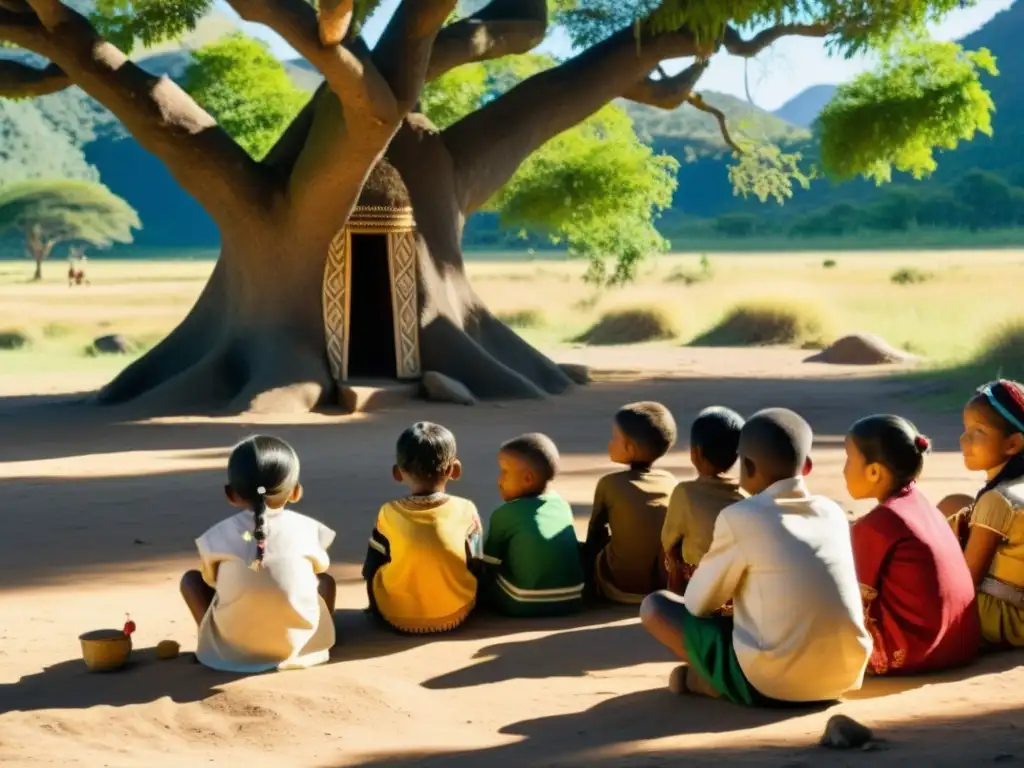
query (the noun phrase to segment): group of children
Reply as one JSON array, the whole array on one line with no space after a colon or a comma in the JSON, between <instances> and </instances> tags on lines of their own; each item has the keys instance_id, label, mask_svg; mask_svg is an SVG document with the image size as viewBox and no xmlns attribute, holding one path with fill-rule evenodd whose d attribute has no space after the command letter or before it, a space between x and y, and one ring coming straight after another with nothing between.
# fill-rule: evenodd
<instances>
[{"instance_id":1,"label":"group of children","mask_svg":"<svg viewBox=\"0 0 1024 768\"><path fill-rule=\"evenodd\" d=\"M900 416L871 416L855 423L846 435L844 477L851 497L877 501L874 510L854 522L836 502L807 490L813 432L800 415L786 409L766 409L746 420L724 407L705 409L690 427L690 457L697 479L681 482L655 465L676 443L676 425L668 409L653 401L627 405L615 415L608 449L611 460L625 468L598 482L585 541L577 541L570 505L550 487L558 472L559 450L544 434L526 434L500 446L498 485L504 503L492 514L486 532L473 503L446 490L462 474L453 434L438 424L420 422L404 430L397 443L393 476L409 493L380 507L363 567L370 611L393 630L416 634L453 631L476 609L514 616L563 616L602 600L638 605L646 629L684 661L669 680L670 688L756 706L829 701L861 686L864 674L911 674L967 664L983 645L1024 646L1024 387L1002 379L982 387L966 406L961 447L968 470L985 472L987 482L976 497L949 497L934 507L916 487L930 442ZM229 459L226 498L241 511L197 539L202 569L185 574L181 591L200 628L196 658L208 666L236 673L321 664L334 644L335 583L326 573L333 530L286 507L300 501L299 460L292 447L273 437L257 436L237 445Z\"/></svg>"}]
</instances>

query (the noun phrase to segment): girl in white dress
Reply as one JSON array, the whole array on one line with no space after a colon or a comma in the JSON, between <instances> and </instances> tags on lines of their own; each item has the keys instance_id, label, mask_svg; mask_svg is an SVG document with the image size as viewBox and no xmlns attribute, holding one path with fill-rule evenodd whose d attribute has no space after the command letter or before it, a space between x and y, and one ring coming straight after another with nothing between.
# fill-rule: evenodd
<instances>
[{"instance_id":1,"label":"girl in white dress","mask_svg":"<svg viewBox=\"0 0 1024 768\"><path fill-rule=\"evenodd\" d=\"M228 461L227 501L242 511L212 527L197 540L201 569L187 572L181 582L181 593L199 627L196 655L199 662L214 669L238 673L255 673L275 669L302 668L326 662L336 638L332 617L337 586L326 572L330 563L327 551L336 533L315 520L284 507L301 499L298 456L290 445L276 437L258 435L237 444Z\"/></svg>"}]
</instances>

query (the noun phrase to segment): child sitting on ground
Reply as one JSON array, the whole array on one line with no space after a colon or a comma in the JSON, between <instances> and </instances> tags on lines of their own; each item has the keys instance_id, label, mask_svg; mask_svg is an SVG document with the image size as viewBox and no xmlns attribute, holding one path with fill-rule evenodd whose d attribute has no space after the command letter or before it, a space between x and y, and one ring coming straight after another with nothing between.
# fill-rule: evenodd
<instances>
[{"instance_id":1,"label":"child sitting on ground","mask_svg":"<svg viewBox=\"0 0 1024 768\"><path fill-rule=\"evenodd\" d=\"M725 475L737 461L737 450L743 419L734 411L721 407L710 407L698 414L690 429L690 459L697 473L697 479L679 482L672 494L661 535L670 590L681 595L694 571L711 544L715 523L722 509L745 498L736 480Z\"/></svg>"},{"instance_id":2,"label":"child sitting on ground","mask_svg":"<svg viewBox=\"0 0 1024 768\"><path fill-rule=\"evenodd\" d=\"M894 415L876 415L858 421L849 430L845 443L847 457L843 474L852 499L876 499L878 506L855 522L851 532L854 558L865 608L866 624L874 643L868 669L875 674L912 674L966 665L976 656L981 638L974 585L955 536L942 514L915 486L930 444L909 421Z\"/></svg>"},{"instance_id":3,"label":"child sitting on ground","mask_svg":"<svg viewBox=\"0 0 1024 768\"><path fill-rule=\"evenodd\" d=\"M336 533L315 520L284 507L301 499L302 487L299 483L299 459L291 446L276 437L254 436L236 445L228 461L227 501L242 511L210 528L197 541L202 570L185 573L180 590L199 628L196 658L203 665L226 672L253 673L274 669L301 668L326 662L336 637L332 617L336 592L335 582L326 572L331 562L327 553Z\"/></svg>"},{"instance_id":4,"label":"child sitting on ground","mask_svg":"<svg viewBox=\"0 0 1024 768\"><path fill-rule=\"evenodd\" d=\"M965 545L964 555L978 593L978 603L983 639L991 645L1024 647L1024 386L1014 381L1000 380L986 385L970 400L964 411L964 432L960 441L965 465L969 470L986 472L987 481L970 507L952 520Z\"/></svg>"},{"instance_id":5,"label":"child sitting on ground","mask_svg":"<svg viewBox=\"0 0 1024 768\"><path fill-rule=\"evenodd\" d=\"M608 451L611 462L628 466L627 470L605 476L598 483L583 551L584 565L595 594L619 603L638 604L651 592L667 584L660 541L669 499L676 485L675 477L669 472L653 468L653 464L671 449L676 439L676 426L672 414L664 405L654 402L639 402L623 406L614 417Z\"/></svg>"},{"instance_id":6,"label":"child sitting on ground","mask_svg":"<svg viewBox=\"0 0 1024 768\"><path fill-rule=\"evenodd\" d=\"M751 496L724 509L717 519L712 543L689 583L683 599L665 590L647 597L641 608L641 620L650 633L689 664L673 671L669 687L677 693L692 692L750 705L829 701L861 686L872 642L866 630L851 546L850 527L844 511L832 500L808 493L803 477L810 471L811 428L799 415L784 409L769 409L754 415L742 428L739 444L740 485ZM734 617L711 615L730 599L734 601Z\"/></svg>"},{"instance_id":7,"label":"child sitting on ground","mask_svg":"<svg viewBox=\"0 0 1024 768\"><path fill-rule=\"evenodd\" d=\"M420 634L450 631L459 626L469 615L475 604L477 581L472 569L480 554L481 524L473 502L446 494L447 483L461 477L461 465L456 456L456 443L452 432L437 424L420 421L407 429L398 438L393 478L409 487L410 495L387 503L380 510L370 539L363 570L371 610L397 631Z\"/></svg>"},{"instance_id":8,"label":"child sitting on ground","mask_svg":"<svg viewBox=\"0 0 1024 768\"><path fill-rule=\"evenodd\" d=\"M581 608L584 580L571 507L560 495L548 488L558 471L559 453L553 441L543 434L527 434L503 444L499 453L499 490L505 503L492 514L483 550L483 559L490 567L486 579L481 585L490 606L510 616L550 616L571 613Z\"/></svg>"}]
</instances>

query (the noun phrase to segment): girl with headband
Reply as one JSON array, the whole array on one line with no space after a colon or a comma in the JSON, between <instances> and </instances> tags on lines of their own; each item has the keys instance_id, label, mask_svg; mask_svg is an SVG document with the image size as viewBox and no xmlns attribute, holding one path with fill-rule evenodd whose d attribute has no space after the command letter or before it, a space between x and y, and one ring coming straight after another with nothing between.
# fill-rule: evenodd
<instances>
[{"instance_id":1,"label":"girl with headband","mask_svg":"<svg viewBox=\"0 0 1024 768\"><path fill-rule=\"evenodd\" d=\"M964 409L964 432L960 440L965 465L969 470L986 472L986 482L970 508L956 515L953 522L965 547L965 557L977 589L983 637L987 643L1004 646L1024 646L1024 386L1017 382L998 380L981 387Z\"/></svg>"}]
</instances>

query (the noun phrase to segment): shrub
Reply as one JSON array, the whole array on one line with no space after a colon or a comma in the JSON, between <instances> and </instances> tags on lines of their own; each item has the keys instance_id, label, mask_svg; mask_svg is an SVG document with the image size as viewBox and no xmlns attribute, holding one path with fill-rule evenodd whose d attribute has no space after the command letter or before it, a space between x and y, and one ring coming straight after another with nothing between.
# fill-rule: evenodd
<instances>
[{"instance_id":1,"label":"shrub","mask_svg":"<svg viewBox=\"0 0 1024 768\"><path fill-rule=\"evenodd\" d=\"M933 274L914 268L903 268L898 270L891 275L890 279L893 284L902 285L921 284L929 281L935 278Z\"/></svg>"},{"instance_id":2,"label":"shrub","mask_svg":"<svg viewBox=\"0 0 1024 768\"><path fill-rule=\"evenodd\" d=\"M580 343L594 345L607 345L628 344L671 339L679 336L679 328L675 317L662 307L637 307L612 310L603 314L594 325L573 341Z\"/></svg>"},{"instance_id":3,"label":"shrub","mask_svg":"<svg viewBox=\"0 0 1024 768\"><path fill-rule=\"evenodd\" d=\"M510 327L518 329L522 329L537 328L546 325L546 318L541 310L533 308L532 308L495 313L497 318Z\"/></svg>"},{"instance_id":4,"label":"shrub","mask_svg":"<svg viewBox=\"0 0 1024 768\"><path fill-rule=\"evenodd\" d=\"M977 367L986 369L988 378L1000 376L1019 380L1024 377L1024 317L999 326L985 337L969 364L971 368ZM978 380L978 385L985 383Z\"/></svg>"},{"instance_id":5,"label":"shrub","mask_svg":"<svg viewBox=\"0 0 1024 768\"><path fill-rule=\"evenodd\" d=\"M757 346L784 345L799 346L806 349L821 348L829 342L828 322L821 309L815 305L806 303L772 300L763 300L742 303L735 306L713 327L693 340L690 346Z\"/></svg>"},{"instance_id":6,"label":"shrub","mask_svg":"<svg viewBox=\"0 0 1024 768\"><path fill-rule=\"evenodd\" d=\"M28 334L19 329L0 329L0 350L7 351L19 350L26 347L31 346L32 340Z\"/></svg>"},{"instance_id":7,"label":"shrub","mask_svg":"<svg viewBox=\"0 0 1024 768\"><path fill-rule=\"evenodd\" d=\"M823 261L822 267L826 269L831 269L837 267L837 262L833 259L827 259Z\"/></svg>"},{"instance_id":8,"label":"shrub","mask_svg":"<svg viewBox=\"0 0 1024 768\"><path fill-rule=\"evenodd\" d=\"M683 268L677 268L665 278L665 283L681 283L685 285L693 285L709 281L713 277L713 273L706 271L699 271L687 270Z\"/></svg>"}]
</instances>

